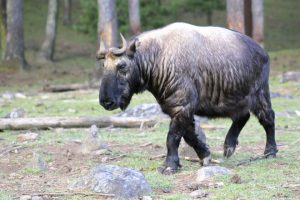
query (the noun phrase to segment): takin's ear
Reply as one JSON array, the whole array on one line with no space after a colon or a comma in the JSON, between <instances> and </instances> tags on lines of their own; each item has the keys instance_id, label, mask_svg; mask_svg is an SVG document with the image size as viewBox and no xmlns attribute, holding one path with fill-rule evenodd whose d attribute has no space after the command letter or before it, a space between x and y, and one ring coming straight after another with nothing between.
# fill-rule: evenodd
<instances>
[{"instance_id":1,"label":"takin's ear","mask_svg":"<svg viewBox=\"0 0 300 200\"><path fill-rule=\"evenodd\" d=\"M130 56L128 57L133 58L137 48L140 44L139 40L136 38L133 40L132 40L128 46L128 47L126 51L127 56Z\"/></svg>"}]
</instances>

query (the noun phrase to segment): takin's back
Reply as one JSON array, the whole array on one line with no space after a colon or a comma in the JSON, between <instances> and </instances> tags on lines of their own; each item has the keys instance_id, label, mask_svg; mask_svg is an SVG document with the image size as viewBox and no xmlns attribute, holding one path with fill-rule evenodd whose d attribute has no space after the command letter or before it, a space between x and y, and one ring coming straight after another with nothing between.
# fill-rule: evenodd
<instances>
[{"instance_id":1,"label":"takin's back","mask_svg":"<svg viewBox=\"0 0 300 200\"><path fill-rule=\"evenodd\" d=\"M268 65L263 64L268 63L268 55L257 43L250 38L238 32L223 28L217 27L200 27L184 23L174 23L162 28L152 31L147 32L138 37L142 44L147 44L147 40L155 39L162 50L161 56L162 64L158 67L167 68L171 68L175 71L174 75L185 75L192 77L202 85L202 87L206 86L212 93L220 90L220 87L225 92L236 94L241 91L245 95L249 94L250 90L256 90L262 82L262 70L268 71Z\"/></svg>"}]
</instances>

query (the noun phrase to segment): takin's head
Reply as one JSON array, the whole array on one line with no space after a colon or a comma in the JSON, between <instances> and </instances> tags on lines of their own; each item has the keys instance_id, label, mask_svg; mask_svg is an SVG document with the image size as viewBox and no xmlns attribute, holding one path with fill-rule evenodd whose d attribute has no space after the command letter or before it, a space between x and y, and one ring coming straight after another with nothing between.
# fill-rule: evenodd
<instances>
[{"instance_id":1,"label":"takin's head","mask_svg":"<svg viewBox=\"0 0 300 200\"><path fill-rule=\"evenodd\" d=\"M125 39L121 33L122 43L122 48L111 48L108 50L98 50L97 55L97 59L99 60L103 59L103 75L100 88L99 95L99 103L107 110L113 110L120 107L123 111L128 106L132 97L135 92L136 94L140 78L136 67L136 63L133 58L136 51L137 40L133 40L128 46Z\"/></svg>"}]
</instances>

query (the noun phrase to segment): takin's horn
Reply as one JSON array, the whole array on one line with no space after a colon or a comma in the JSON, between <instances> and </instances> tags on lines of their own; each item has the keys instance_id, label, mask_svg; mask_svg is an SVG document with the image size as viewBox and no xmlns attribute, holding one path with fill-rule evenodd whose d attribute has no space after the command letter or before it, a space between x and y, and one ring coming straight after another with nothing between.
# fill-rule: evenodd
<instances>
[{"instance_id":1,"label":"takin's horn","mask_svg":"<svg viewBox=\"0 0 300 200\"><path fill-rule=\"evenodd\" d=\"M109 49L109 50L113 55L118 56L119 56L125 53L127 46L127 42L123 35L120 33L120 34L122 41L122 46L119 50L118 48L114 48L114 47Z\"/></svg>"},{"instance_id":2,"label":"takin's horn","mask_svg":"<svg viewBox=\"0 0 300 200\"><path fill-rule=\"evenodd\" d=\"M100 40L99 49L96 54L96 58L99 59L104 59L106 54L108 53L108 51L105 47L105 45L100 36ZM101 45L102 43L103 47L101 49Z\"/></svg>"}]
</instances>

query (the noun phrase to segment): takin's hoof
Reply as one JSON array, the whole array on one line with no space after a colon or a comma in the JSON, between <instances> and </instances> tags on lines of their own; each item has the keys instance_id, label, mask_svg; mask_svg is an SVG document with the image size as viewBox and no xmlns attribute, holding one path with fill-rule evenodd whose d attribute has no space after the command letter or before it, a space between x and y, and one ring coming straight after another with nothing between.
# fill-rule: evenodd
<instances>
[{"instance_id":1,"label":"takin's hoof","mask_svg":"<svg viewBox=\"0 0 300 200\"><path fill-rule=\"evenodd\" d=\"M277 148L268 147L270 148L266 147L264 154L265 158L268 159L276 158L276 153L278 152Z\"/></svg>"},{"instance_id":2,"label":"takin's hoof","mask_svg":"<svg viewBox=\"0 0 300 200\"><path fill-rule=\"evenodd\" d=\"M164 167L159 168L159 172L164 175L172 175L178 172L180 168L175 169L167 166L162 166Z\"/></svg>"},{"instance_id":3,"label":"takin's hoof","mask_svg":"<svg viewBox=\"0 0 300 200\"><path fill-rule=\"evenodd\" d=\"M223 152L224 157L228 158L232 156L234 154L236 146L234 146L224 145L224 154Z\"/></svg>"},{"instance_id":4,"label":"takin's hoof","mask_svg":"<svg viewBox=\"0 0 300 200\"><path fill-rule=\"evenodd\" d=\"M276 153L274 152L270 152L268 153L264 153L265 158L268 159L272 159L276 158Z\"/></svg>"},{"instance_id":5,"label":"takin's hoof","mask_svg":"<svg viewBox=\"0 0 300 200\"><path fill-rule=\"evenodd\" d=\"M276 158L276 154L267 154L269 155L265 155L266 159L272 159Z\"/></svg>"},{"instance_id":6,"label":"takin's hoof","mask_svg":"<svg viewBox=\"0 0 300 200\"><path fill-rule=\"evenodd\" d=\"M203 158L200 162L202 166L208 166L211 162L211 155L206 156L208 157Z\"/></svg>"}]
</instances>

